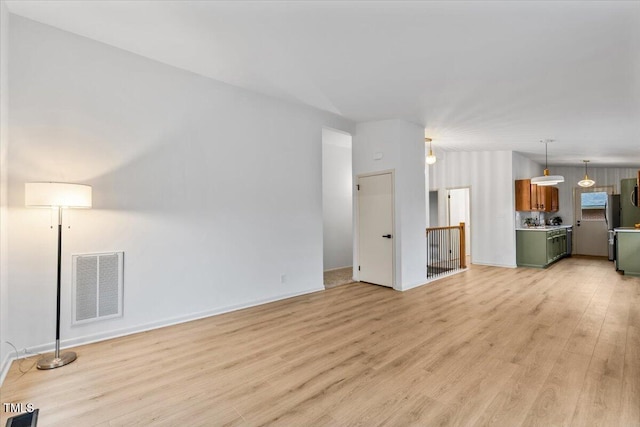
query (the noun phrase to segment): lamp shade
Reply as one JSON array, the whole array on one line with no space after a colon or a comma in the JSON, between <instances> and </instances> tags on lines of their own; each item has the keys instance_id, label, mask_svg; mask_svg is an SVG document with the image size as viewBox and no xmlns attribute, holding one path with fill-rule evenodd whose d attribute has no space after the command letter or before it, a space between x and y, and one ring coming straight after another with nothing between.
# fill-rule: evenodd
<instances>
[{"instance_id":1,"label":"lamp shade","mask_svg":"<svg viewBox=\"0 0 640 427\"><path fill-rule=\"evenodd\" d=\"M64 183L44 182L25 183L25 206L30 207L53 207L76 208L91 208L92 204L92 188L88 185Z\"/></svg>"},{"instance_id":2,"label":"lamp shade","mask_svg":"<svg viewBox=\"0 0 640 427\"><path fill-rule=\"evenodd\" d=\"M588 178L589 177L585 175L585 178L577 183L579 184L578 185L582 187L590 187L594 185L595 183L595 181Z\"/></svg>"},{"instance_id":3,"label":"lamp shade","mask_svg":"<svg viewBox=\"0 0 640 427\"><path fill-rule=\"evenodd\" d=\"M550 175L549 171L548 166L547 145L555 140L552 139L547 139L539 142L545 143L545 168L543 172L543 176L539 176L531 178L531 184L535 184L538 186L552 186L564 182L564 177L559 175Z\"/></svg>"},{"instance_id":4,"label":"lamp shade","mask_svg":"<svg viewBox=\"0 0 640 427\"><path fill-rule=\"evenodd\" d=\"M543 175L545 176L535 177L531 179L531 184L535 184L539 186L551 186L556 185L559 183L564 182L564 177L557 175Z\"/></svg>"}]
</instances>

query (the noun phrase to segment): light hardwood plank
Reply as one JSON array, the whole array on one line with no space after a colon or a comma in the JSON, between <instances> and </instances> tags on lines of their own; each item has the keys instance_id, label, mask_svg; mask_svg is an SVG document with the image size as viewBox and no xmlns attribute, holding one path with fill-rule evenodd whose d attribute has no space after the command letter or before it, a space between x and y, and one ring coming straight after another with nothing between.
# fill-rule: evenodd
<instances>
[{"instance_id":1,"label":"light hardwood plank","mask_svg":"<svg viewBox=\"0 0 640 427\"><path fill-rule=\"evenodd\" d=\"M586 371L589 365L590 356L563 351L560 355L542 387L522 426L567 426L571 423L577 402L584 384Z\"/></svg>"},{"instance_id":2,"label":"light hardwood plank","mask_svg":"<svg viewBox=\"0 0 640 427\"><path fill-rule=\"evenodd\" d=\"M545 269L508 269L472 265L468 271L403 293L377 286L355 283L320 292L169 327L75 348L80 357L73 364L51 371L31 370L22 376L15 362L0 390L3 402L33 402L40 410L41 426L203 426L317 425L322 426L477 425L488 426L573 425L640 426L640 279L618 275L607 260L576 258L565 259ZM1 412L0 426L11 414Z\"/></svg>"},{"instance_id":3,"label":"light hardwood plank","mask_svg":"<svg viewBox=\"0 0 640 427\"><path fill-rule=\"evenodd\" d=\"M631 426L635 427L640 426L640 327L637 323L629 326L627 333L627 339L624 366L624 372L622 390L620 414L620 425ZM635 303L637 304L640 300L636 298Z\"/></svg>"},{"instance_id":4,"label":"light hardwood plank","mask_svg":"<svg viewBox=\"0 0 640 427\"><path fill-rule=\"evenodd\" d=\"M520 425L527 416L544 383L565 345L565 339L554 336L547 336L546 341L541 341L524 359L517 362L518 367L499 392L480 416L475 425L487 426Z\"/></svg>"}]
</instances>

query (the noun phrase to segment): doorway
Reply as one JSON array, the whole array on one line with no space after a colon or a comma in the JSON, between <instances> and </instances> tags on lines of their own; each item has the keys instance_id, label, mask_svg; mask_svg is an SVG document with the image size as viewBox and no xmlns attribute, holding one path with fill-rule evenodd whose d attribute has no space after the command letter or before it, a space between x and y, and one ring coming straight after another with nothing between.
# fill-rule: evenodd
<instances>
[{"instance_id":1,"label":"doorway","mask_svg":"<svg viewBox=\"0 0 640 427\"><path fill-rule=\"evenodd\" d=\"M574 229L574 235L575 247L573 251L575 255L600 256L604 257L608 255L608 238L605 211L607 200L607 195L612 193L614 187L610 186L600 187L586 188L578 187L574 189L574 216L575 220Z\"/></svg>"},{"instance_id":2,"label":"doorway","mask_svg":"<svg viewBox=\"0 0 640 427\"><path fill-rule=\"evenodd\" d=\"M351 135L331 129L322 129L322 192L323 214L323 259L324 283L326 289L353 282L353 195L352 162L352 139Z\"/></svg>"},{"instance_id":3,"label":"doorway","mask_svg":"<svg viewBox=\"0 0 640 427\"><path fill-rule=\"evenodd\" d=\"M471 224L470 187L464 187L462 188L455 188L447 190L446 216L447 220L447 226L456 226L463 222L465 223L465 244L467 260L470 260L471 252L471 244L470 240L471 236Z\"/></svg>"},{"instance_id":4,"label":"doorway","mask_svg":"<svg viewBox=\"0 0 640 427\"><path fill-rule=\"evenodd\" d=\"M394 179L392 171L372 174L358 176L357 188L358 196L358 274L360 281L393 288L394 282Z\"/></svg>"}]
</instances>

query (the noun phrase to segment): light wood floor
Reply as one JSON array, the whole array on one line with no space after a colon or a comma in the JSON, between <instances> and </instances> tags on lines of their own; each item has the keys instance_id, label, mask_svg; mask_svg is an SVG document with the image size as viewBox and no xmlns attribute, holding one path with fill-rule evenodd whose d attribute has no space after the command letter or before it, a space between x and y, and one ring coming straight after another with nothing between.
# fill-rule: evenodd
<instances>
[{"instance_id":1,"label":"light wood floor","mask_svg":"<svg viewBox=\"0 0 640 427\"><path fill-rule=\"evenodd\" d=\"M3 402L33 402L40 410L40 426L145 426L286 425L290 426L333 425L444 426L448 425L543 426L640 426L640 279L617 275L609 261L573 258L565 259L546 270L497 268L473 266L466 272L404 293L359 283L163 329L76 348L80 358L72 364L54 371L30 371L21 377L15 363L0 392Z\"/></svg>"}]
</instances>

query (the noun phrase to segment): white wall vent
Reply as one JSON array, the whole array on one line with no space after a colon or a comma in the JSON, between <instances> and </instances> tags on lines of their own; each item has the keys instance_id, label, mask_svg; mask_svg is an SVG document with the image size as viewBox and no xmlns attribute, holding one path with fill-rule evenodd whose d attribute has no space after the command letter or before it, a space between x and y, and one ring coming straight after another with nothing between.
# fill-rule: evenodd
<instances>
[{"instance_id":1,"label":"white wall vent","mask_svg":"<svg viewBox=\"0 0 640 427\"><path fill-rule=\"evenodd\" d=\"M109 253L72 255L73 267L72 272L72 324L77 325L122 316L123 310L123 252L113 252Z\"/></svg>"}]
</instances>

